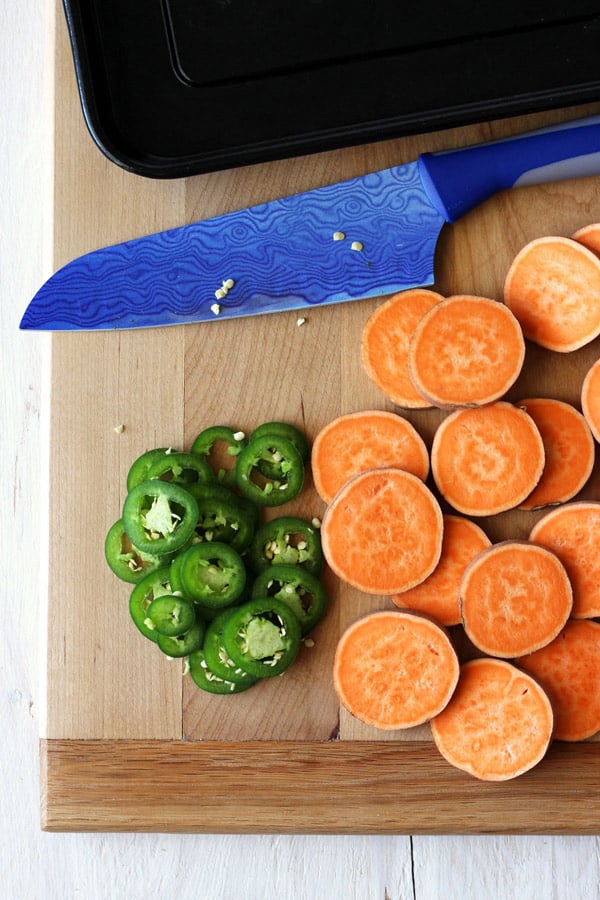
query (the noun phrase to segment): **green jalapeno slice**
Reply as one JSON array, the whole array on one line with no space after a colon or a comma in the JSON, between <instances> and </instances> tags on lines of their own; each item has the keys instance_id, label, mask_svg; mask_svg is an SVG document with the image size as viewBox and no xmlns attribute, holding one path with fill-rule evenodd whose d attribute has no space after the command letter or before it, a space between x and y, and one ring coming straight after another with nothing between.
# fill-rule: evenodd
<instances>
[{"instance_id":1,"label":"green jalapeno slice","mask_svg":"<svg viewBox=\"0 0 600 900\"><path fill-rule=\"evenodd\" d=\"M138 629L143 635L154 643L158 642L158 633L148 618L148 610L153 600L161 596L171 594L170 573L170 566L165 566L147 574L132 590L129 601L129 610L131 618Z\"/></svg>"},{"instance_id":2,"label":"green jalapeno slice","mask_svg":"<svg viewBox=\"0 0 600 900\"><path fill-rule=\"evenodd\" d=\"M224 624L222 638L224 647L230 657L238 666L257 678L274 677L285 671L293 662L298 654L301 638L301 631L299 622L291 608L282 601L272 597L253 599L235 608Z\"/></svg>"},{"instance_id":3,"label":"green jalapeno slice","mask_svg":"<svg viewBox=\"0 0 600 900\"><path fill-rule=\"evenodd\" d=\"M327 599L325 589L319 579L304 567L296 565L272 565L258 574L252 585L252 598L265 597L274 597L286 603L293 611L300 623L302 637L307 636L324 616L327 604Z\"/></svg>"},{"instance_id":4,"label":"green jalapeno slice","mask_svg":"<svg viewBox=\"0 0 600 900\"><path fill-rule=\"evenodd\" d=\"M214 475L208 463L200 456L191 453L179 452L164 453L150 465L146 474L146 479L158 479L184 486L197 483L209 483L214 480Z\"/></svg>"},{"instance_id":5,"label":"green jalapeno slice","mask_svg":"<svg viewBox=\"0 0 600 900\"><path fill-rule=\"evenodd\" d=\"M188 631L195 623L196 615L193 603L184 597L171 594L162 594L152 600L147 610L146 623L160 635L171 637L183 634Z\"/></svg>"},{"instance_id":6,"label":"green jalapeno slice","mask_svg":"<svg viewBox=\"0 0 600 900\"><path fill-rule=\"evenodd\" d=\"M111 527L106 535L104 549L106 562L114 574L123 581L134 584L140 581L147 573L165 565L169 558L139 551L132 544L125 530L123 520L119 519Z\"/></svg>"},{"instance_id":7,"label":"green jalapeno slice","mask_svg":"<svg viewBox=\"0 0 600 900\"><path fill-rule=\"evenodd\" d=\"M308 462L310 451L308 441L302 432L292 424L278 421L262 423L251 433L250 440L254 440L268 434L286 438L294 444L300 453L304 466ZM275 453L271 459L260 459L258 467L262 474L270 478L281 478L284 474L281 470L280 461Z\"/></svg>"},{"instance_id":8,"label":"green jalapeno slice","mask_svg":"<svg viewBox=\"0 0 600 900\"><path fill-rule=\"evenodd\" d=\"M153 463L169 452L169 448L154 448L143 453L133 462L128 472L126 482L127 491L146 480L148 470Z\"/></svg>"},{"instance_id":9,"label":"green jalapeno slice","mask_svg":"<svg viewBox=\"0 0 600 900\"><path fill-rule=\"evenodd\" d=\"M189 668L189 672L195 684L201 689L210 693L223 695L240 693L250 688L257 680L252 680L244 682L232 682L223 679L211 671L206 662L205 657L204 650L200 648L190 654L188 660Z\"/></svg>"},{"instance_id":10,"label":"green jalapeno slice","mask_svg":"<svg viewBox=\"0 0 600 900\"><path fill-rule=\"evenodd\" d=\"M250 441L238 457L235 470L236 484L241 493L259 506L272 507L281 505L291 500L301 491L304 481L304 465L300 452L292 442L283 437L271 434L265 434ZM276 459L278 466L276 477L271 478L262 474L259 467L262 460L271 463Z\"/></svg>"},{"instance_id":11,"label":"green jalapeno slice","mask_svg":"<svg viewBox=\"0 0 600 900\"><path fill-rule=\"evenodd\" d=\"M259 514L255 506L248 500L233 493L229 488L219 484L196 484L187 488L197 501L199 512L199 517L195 529L195 539L201 541L217 541L229 544L241 554L247 549L258 525Z\"/></svg>"},{"instance_id":12,"label":"green jalapeno slice","mask_svg":"<svg viewBox=\"0 0 600 900\"><path fill-rule=\"evenodd\" d=\"M235 460L247 443L244 433L224 425L215 425L207 428L200 432L192 443L191 452L204 458L211 468L217 480L225 485L230 486L235 483Z\"/></svg>"},{"instance_id":13,"label":"green jalapeno slice","mask_svg":"<svg viewBox=\"0 0 600 900\"><path fill-rule=\"evenodd\" d=\"M196 603L212 609L227 607L232 604L241 596L246 584L246 569L240 555L230 545L219 542L193 544L183 553L179 571L184 595Z\"/></svg>"},{"instance_id":14,"label":"green jalapeno slice","mask_svg":"<svg viewBox=\"0 0 600 900\"><path fill-rule=\"evenodd\" d=\"M135 486L126 496L122 514L125 530L134 547L140 551L157 555L163 555L175 552L185 545L192 535L198 519L198 507L195 498L178 484L152 479Z\"/></svg>"},{"instance_id":15,"label":"green jalapeno slice","mask_svg":"<svg viewBox=\"0 0 600 900\"><path fill-rule=\"evenodd\" d=\"M311 523L299 517L286 516L272 519L261 526L256 532L248 551L250 565L255 573L259 573L271 565L300 565L318 577L323 567L323 555L319 530Z\"/></svg>"},{"instance_id":16,"label":"green jalapeno slice","mask_svg":"<svg viewBox=\"0 0 600 900\"><path fill-rule=\"evenodd\" d=\"M174 658L182 658L188 656L202 647L205 635L206 625L202 620L197 618L195 622L189 630L182 634L174 636L158 635L157 644L161 651L167 656Z\"/></svg>"},{"instance_id":17,"label":"green jalapeno slice","mask_svg":"<svg viewBox=\"0 0 600 900\"><path fill-rule=\"evenodd\" d=\"M228 654L223 644L223 631L225 623L233 613L233 609L226 609L207 625L203 647L205 660L210 671L224 680L235 683L254 683L257 679L235 663Z\"/></svg>"}]
</instances>

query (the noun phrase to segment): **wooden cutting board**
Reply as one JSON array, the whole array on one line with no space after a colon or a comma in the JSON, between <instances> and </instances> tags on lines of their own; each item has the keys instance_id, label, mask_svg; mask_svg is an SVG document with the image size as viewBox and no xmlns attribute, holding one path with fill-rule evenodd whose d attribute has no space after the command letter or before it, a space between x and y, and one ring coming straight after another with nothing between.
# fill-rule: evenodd
<instances>
[{"instance_id":1,"label":"wooden cutting board","mask_svg":"<svg viewBox=\"0 0 600 900\"><path fill-rule=\"evenodd\" d=\"M340 630L362 613L390 602L357 593L325 574L331 602L326 618L290 673L236 697L205 696L181 670L138 634L127 616L128 587L114 578L103 561L105 531L120 514L127 470L135 457L153 445L186 448L206 425L226 422L248 431L264 420L283 419L299 424L311 439L334 415L367 408L393 408L363 374L359 360L360 331L377 300L311 310L300 328L294 313L171 328L95 334L52 335L49 477L48 567L45 723L41 740L42 826L46 830L365 833L370 832L596 832L600 824L600 744L556 745L536 770L507 784L481 784L447 765L434 748L427 728L385 736L354 721L338 708L331 682L331 659ZM524 117L169 182L153 182L126 173L104 159L87 134L80 111L64 23L59 14L56 47L55 267L101 246L411 160L421 152L487 140L599 111L600 105ZM436 261L436 290L499 296L510 259L527 240L543 234L566 233L600 218L600 179L585 179L500 195L443 232ZM527 371L512 394L549 393L576 402L583 372L600 351L597 343L565 359L529 347ZM482 522L492 539L525 535L537 514L511 513ZM300 500L285 510L320 517L324 507L310 484ZM428 442L442 414L428 411L412 417ZM599 474L595 472L584 495L600 497Z\"/></svg>"}]
</instances>

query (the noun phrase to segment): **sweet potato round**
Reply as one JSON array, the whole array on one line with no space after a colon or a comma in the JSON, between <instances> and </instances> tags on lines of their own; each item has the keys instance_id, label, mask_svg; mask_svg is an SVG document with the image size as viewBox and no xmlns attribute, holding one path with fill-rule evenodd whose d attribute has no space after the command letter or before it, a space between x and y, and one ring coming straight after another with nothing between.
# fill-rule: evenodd
<instances>
[{"instance_id":1,"label":"sweet potato round","mask_svg":"<svg viewBox=\"0 0 600 900\"><path fill-rule=\"evenodd\" d=\"M462 664L458 685L453 696L442 712L431 720L431 729L436 746L444 758L452 765L481 780L502 781L514 778L528 771L540 762L546 754L553 735L553 709L548 695L536 679L505 660L489 658L478 658Z\"/></svg>"},{"instance_id":2,"label":"sweet potato round","mask_svg":"<svg viewBox=\"0 0 600 900\"><path fill-rule=\"evenodd\" d=\"M350 479L338 492L327 508L322 520L321 533L323 553L330 567L341 579L366 593L387 595L400 593L425 579L435 569L440 557L443 532L443 518L439 503L426 485L416 476L400 469L387 467L364 472Z\"/></svg>"},{"instance_id":3,"label":"sweet potato round","mask_svg":"<svg viewBox=\"0 0 600 900\"><path fill-rule=\"evenodd\" d=\"M386 730L403 729L422 724L441 711L450 699L458 681L459 671L458 657L445 630L432 620L417 613L395 610L370 613L349 626L339 640L334 658L333 679L335 688L341 703L354 716L369 725Z\"/></svg>"}]
</instances>

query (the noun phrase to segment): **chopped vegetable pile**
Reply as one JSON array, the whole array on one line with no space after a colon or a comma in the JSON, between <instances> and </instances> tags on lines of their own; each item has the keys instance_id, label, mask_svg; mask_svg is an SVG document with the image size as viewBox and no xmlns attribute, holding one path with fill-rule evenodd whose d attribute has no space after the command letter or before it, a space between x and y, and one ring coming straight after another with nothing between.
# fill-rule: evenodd
<instances>
[{"instance_id":1,"label":"chopped vegetable pile","mask_svg":"<svg viewBox=\"0 0 600 900\"><path fill-rule=\"evenodd\" d=\"M401 413L386 413L386 424L358 431L377 414L370 409L334 420L315 437L312 457L314 482L327 506L322 523L323 555L338 577L365 592L389 596L396 612L373 612L352 623L339 640L334 665L334 685L341 703L357 718L378 728L394 727L392 723L429 721L436 746L449 763L482 780L503 780L519 776L539 763L553 740L579 741L600 732L600 624L591 620L600 616L600 500L580 498L593 473L600 430L600 360L591 365L579 386L581 409L554 396L509 400L507 394L527 364L527 341L563 355L586 346L600 335L600 223L579 230L573 237L537 238L520 251L509 266L502 301L463 295L448 297L422 289L408 290L385 300L370 316L362 333L361 358L365 373L393 405L409 410L441 409L447 413L436 426L417 492L413 458L393 446L392 435L400 432ZM421 616L456 638L462 660L455 690L445 690L455 665L453 656L436 672L430 660L440 658L439 636L426 642L401 615ZM530 524L528 536L493 543L477 521L516 509L543 512ZM403 471L405 486L392 477L394 466ZM336 483L335 496L326 485Z\"/></svg>"},{"instance_id":2,"label":"chopped vegetable pile","mask_svg":"<svg viewBox=\"0 0 600 900\"><path fill-rule=\"evenodd\" d=\"M105 542L105 560L118 578L133 585L129 602L130 615L138 630L170 658L186 658L192 679L203 691L231 695L244 691L262 679L282 674L295 661L302 643L324 616L328 601L319 577L323 563L319 524L288 515L261 522L261 509L282 505L300 493L310 449L302 432L286 422L264 423L247 437L227 426L213 426L200 432L188 453L164 448L149 449L134 461L127 476L127 492L121 516L108 531ZM224 449L224 461L216 451Z\"/></svg>"}]
</instances>

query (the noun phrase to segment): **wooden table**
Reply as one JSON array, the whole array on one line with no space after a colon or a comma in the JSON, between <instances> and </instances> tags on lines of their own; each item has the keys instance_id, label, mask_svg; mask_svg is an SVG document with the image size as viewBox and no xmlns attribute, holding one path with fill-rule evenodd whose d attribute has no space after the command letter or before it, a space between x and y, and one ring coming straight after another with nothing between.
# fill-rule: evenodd
<instances>
[{"instance_id":1,"label":"wooden table","mask_svg":"<svg viewBox=\"0 0 600 900\"><path fill-rule=\"evenodd\" d=\"M197 733L196 699L188 684L181 699L181 675L144 649L128 655L129 643L103 635L75 610L91 583L112 610L120 587L88 560L95 540L118 505L127 464L140 445L188 440L218 388L225 408L236 395L236 413L245 421L299 409L300 398L287 374L268 398L243 394L244 380L258 377L257 361L249 346L240 353L245 379L239 373L226 385L214 374L206 382L197 327L132 335L47 337L17 334L16 326L26 300L53 267L94 246L245 204L252 195L263 199L413 157L421 150L495 136L588 112L578 109L374 146L168 184L149 184L107 164L87 137L78 112L62 22L59 18L55 173L48 162L48 72L42 65L45 32L41 4L6 30L2 88L7 83L8 169L3 172L2 310L4 421L13 449L3 506L4 598L11 597L15 626L3 632L3 665L8 660L7 701L4 705L2 859L11 897L140 896L171 896L175 877L179 896L197 897L197 883L210 884L210 897L280 897L595 896L598 879L595 838L578 836L578 823L592 816L585 781L566 804L560 780L550 768L541 774L533 829L516 784L500 791L500 816L488 797L488 827L481 827L482 797L457 774L432 761L427 743L382 745L345 722L344 765L335 774L348 777L344 810L335 809L313 829L349 833L322 837L282 832L309 830L297 802L251 827L262 810L246 808L245 835L218 836L235 825L229 810L226 828L209 827L210 834L48 835L38 830L37 729L47 740L53 796L48 827L173 829L173 807L147 808L141 819L119 816L119 805L102 788L106 766L115 789L120 758L108 755L123 739L134 785L147 790L158 756L146 756L148 741L169 764L165 782L172 791L189 775L194 804L202 803L193 749ZM597 183L542 188L524 198L502 196L450 231L442 243L439 290L452 291L468 270L470 292L494 293L511 252L530 236L558 229L564 233L600 215ZM334 315L319 309L300 333L293 317L256 321L254 335L287 335L292 364L318 358L329 375L323 347L336 348L335 405L342 411L357 402L385 405L361 376L348 342L364 318L366 306L353 303ZM307 732L293 734L294 750L286 764L305 776L314 803L332 710L326 705L303 752ZM38 623L47 608L47 570L51 597L64 585L65 620L51 620L47 699L35 676L46 639L37 640ZM374 757L396 804L380 810L390 819L379 824L374 804L364 825L366 793ZM69 491L81 492L89 466L102 488L102 500L74 524ZM211 737L219 746L264 738L266 732L241 734L236 720L214 723ZM48 569L44 561L44 459L48 452L53 482ZM221 330L213 373L224 369L229 323L214 323ZM133 359L147 375L150 358L157 372L170 371L170 378L130 380ZM399 789L396 753L409 753L414 768ZM331 397L311 409L310 432L329 416ZM181 830L196 830L198 822L176 792L174 806L188 809ZM59 557L57 539L85 551ZM337 617L357 615L362 599L354 598ZM411 807L399 829L397 806L404 797ZM6 60L28 63L25 82ZM484 837L482 832L523 831L520 837ZM53 380L50 404L46 389L50 348ZM505 827L510 809L520 820L519 828ZM47 253L53 207L54 255ZM248 775L236 758L236 785ZM563 832L562 836L531 837L534 831ZM173 741L182 766L173 774ZM442 819L435 821L440 795L444 796ZM16 220L31 223L26 233L14 227ZM332 652L326 635L318 652ZM216 815L216 790L209 815ZM47 187L54 180L54 202Z\"/></svg>"}]
</instances>

